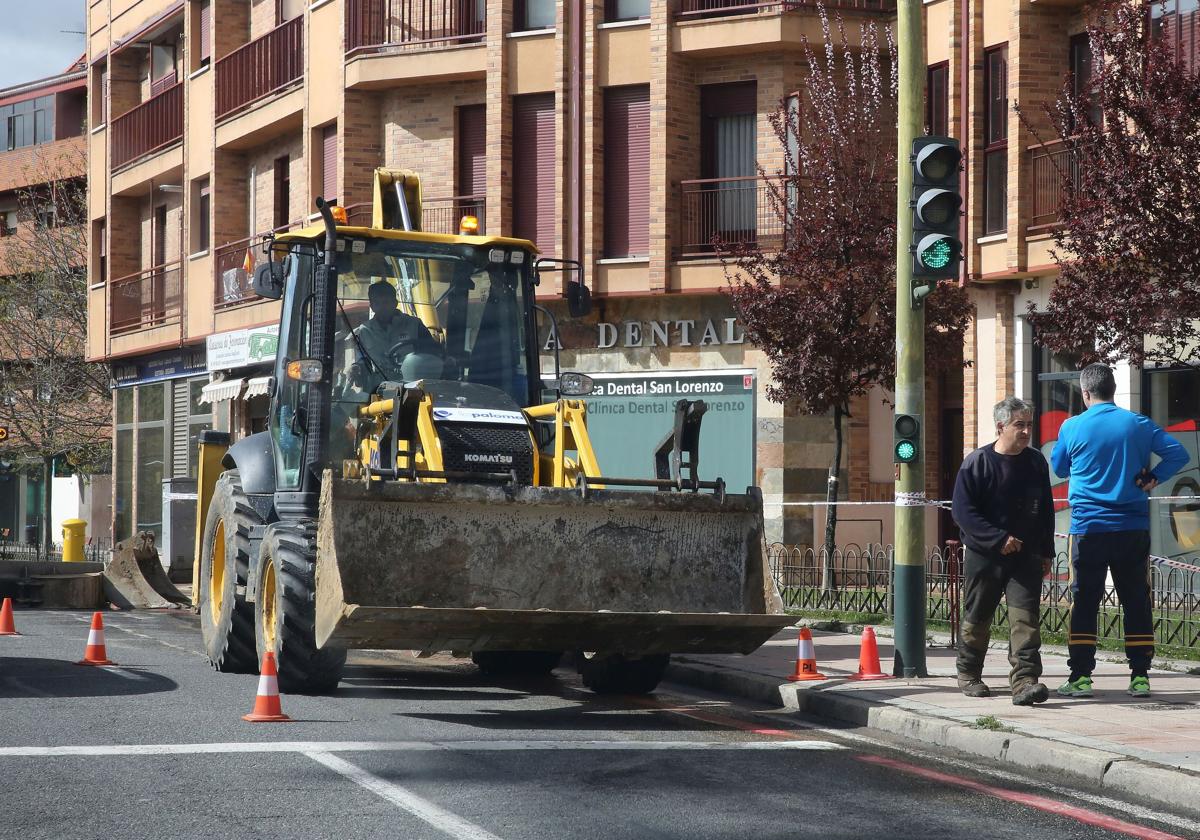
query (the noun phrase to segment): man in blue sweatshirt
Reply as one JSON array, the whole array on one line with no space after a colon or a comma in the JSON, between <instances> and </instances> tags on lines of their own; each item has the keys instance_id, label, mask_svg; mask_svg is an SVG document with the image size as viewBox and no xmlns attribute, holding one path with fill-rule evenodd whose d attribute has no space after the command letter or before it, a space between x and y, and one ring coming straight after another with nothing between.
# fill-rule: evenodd
<instances>
[{"instance_id":1,"label":"man in blue sweatshirt","mask_svg":"<svg viewBox=\"0 0 1200 840\"><path fill-rule=\"evenodd\" d=\"M1057 691L1061 696L1092 697L1097 635L1097 615L1110 571L1122 609L1126 652L1131 669L1130 696L1150 696L1148 673L1155 650L1149 581L1149 492L1172 476L1189 461L1185 448L1150 419L1114 405L1115 386L1113 371L1104 364L1091 364L1081 372L1080 383L1087 411L1064 422L1050 460L1056 475L1069 478L1071 521L1069 544L1072 602L1069 627L1070 677ZM1151 454L1162 459L1151 469Z\"/></svg>"}]
</instances>

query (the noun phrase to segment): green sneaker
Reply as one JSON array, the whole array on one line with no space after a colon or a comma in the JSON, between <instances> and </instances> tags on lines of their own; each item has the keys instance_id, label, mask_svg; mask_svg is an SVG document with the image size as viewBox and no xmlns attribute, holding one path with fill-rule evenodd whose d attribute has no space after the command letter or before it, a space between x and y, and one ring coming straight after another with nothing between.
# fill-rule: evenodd
<instances>
[{"instance_id":1,"label":"green sneaker","mask_svg":"<svg viewBox=\"0 0 1200 840\"><path fill-rule=\"evenodd\" d=\"M1129 695L1135 697L1149 697L1151 694L1149 680L1147 676L1141 675L1132 677L1128 690Z\"/></svg>"},{"instance_id":2,"label":"green sneaker","mask_svg":"<svg viewBox=\"0 0 1200 840\"><path fill-rule=\"evenodd\" d=\"M1068 680L1058 687L1057 692L1060 696L1073 697L1093 697L1093 685L1091 677L1087 675L1082 675L1076 678Z\"/></svg>"}]
</instances>

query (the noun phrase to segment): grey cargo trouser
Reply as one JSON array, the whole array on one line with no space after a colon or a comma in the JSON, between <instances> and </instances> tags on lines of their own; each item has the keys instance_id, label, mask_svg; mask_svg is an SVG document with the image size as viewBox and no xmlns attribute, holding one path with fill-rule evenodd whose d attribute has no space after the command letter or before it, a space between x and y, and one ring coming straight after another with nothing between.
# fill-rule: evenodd
<instances>
[{"instance_id":1,"label":"grey cargo trouser","mask_svg":"<svg viewBox=\"0 0 1200 840\"><path fill-rule=\"evenodd\" d=\"M1040 653L1040 605L1042 566L1040 559L1022 554L1006 557L992 557L965 547L962 637L958 646L957 669L960 678L980 679L989 640L991 624L1002 596L1006 598L1009 619L1010 639L1009 645L1010 681L1013 690L1038 680L1042 672Z\"/></svg>"}]
</instances>

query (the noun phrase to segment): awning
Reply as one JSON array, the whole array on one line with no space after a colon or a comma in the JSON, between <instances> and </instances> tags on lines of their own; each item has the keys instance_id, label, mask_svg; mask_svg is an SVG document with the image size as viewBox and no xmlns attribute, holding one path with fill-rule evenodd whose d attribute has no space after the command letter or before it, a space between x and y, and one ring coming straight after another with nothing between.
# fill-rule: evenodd
<instances>
[{"instance_id":1,"label":"awning","mask_svg":"<svg viewBox=\"0 0 1200 840\"><path fill-rule=\"evenodd\" d=\"M246 389L241 398L248 399L252 397L269 395L271 376L263 376L251 378L247 381Z\"/></svg>"},{"instance_id":2,"label":"awning","mask_svg":"<svg viewBox=\"0 0 1200 840\"><path fill-rule=\"evenodd\" d=\"M242 390L243 379L237 378L209 383L204 386L199 400L200 403L214 403L237 398Z\"/></svg>"}]
</instances>

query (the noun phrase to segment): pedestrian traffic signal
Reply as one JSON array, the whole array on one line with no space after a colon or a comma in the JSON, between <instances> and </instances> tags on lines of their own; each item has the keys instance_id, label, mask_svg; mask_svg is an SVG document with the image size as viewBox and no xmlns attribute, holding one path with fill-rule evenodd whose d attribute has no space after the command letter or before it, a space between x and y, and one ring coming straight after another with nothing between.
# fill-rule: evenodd
<instances>
[{"instance_id":1,"label":"pedestrian traffic signal","mask_svg":"<svg viewBox=\"0 0 1200 840\"><path fill-rule=\"evenodd\" d=\"M912 224L912 305L919 308L938 280L957 278L962 255L962 243L959 237L959 222L962 200L959 190L959 174L962 157L958 141L947 137L924 136L914 139L911 159L913 167Z\"/></svg>"},{"instance_id":2,"label":"pedestrian traffic signal","mask_svg":"<svg viewBox=\"0 0 1200 840\"><path fill-rule=\"evenodd\" d=\"M919 416L909 414L895 414L894 419L894 463L901 464L908 464L917 460L920 455L921 429Z\"/></svg>"}]
</instances>

